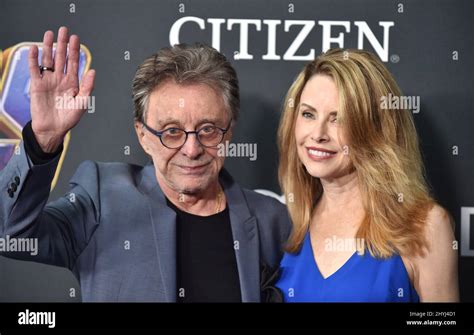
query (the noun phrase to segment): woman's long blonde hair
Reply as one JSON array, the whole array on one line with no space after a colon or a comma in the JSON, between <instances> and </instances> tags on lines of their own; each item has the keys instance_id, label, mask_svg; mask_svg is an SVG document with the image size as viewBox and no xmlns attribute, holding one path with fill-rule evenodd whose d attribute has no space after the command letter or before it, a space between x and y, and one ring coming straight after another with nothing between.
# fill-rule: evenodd
<instances>
[{"instance_id":1,"label":"woman's long blonde hair","mask_svg":"<svg viewBox=\"0 0 474 335\"><path fill-rule=\"evenodd\" d=\"M293 224L293 230L287 245L287 252L298 252L309 226L314 207L323 190L319 179L311 176L306 170L298 156L295 138L295 126L301 94L308 80L316 74L326 75L333 79L338 89L339 95L338 120L341 124L349 145L348 154L357 174L365 212L365 217L358 230L356 237L362 239L366 248L373 256L385 258L397 253L403 255L422 255L427 247L424 231L427 214L435 203L429 193L416 131L411 110L385 108L382 103L382 99L391 97L401 97L401 92L393 77L377 57L371 53L363 50L331 49L304 67L292 85L287 94L278 132L278 142L280 158L279 171L279 181L286 198L287 205Z\"/></svg>"}]
</instances>

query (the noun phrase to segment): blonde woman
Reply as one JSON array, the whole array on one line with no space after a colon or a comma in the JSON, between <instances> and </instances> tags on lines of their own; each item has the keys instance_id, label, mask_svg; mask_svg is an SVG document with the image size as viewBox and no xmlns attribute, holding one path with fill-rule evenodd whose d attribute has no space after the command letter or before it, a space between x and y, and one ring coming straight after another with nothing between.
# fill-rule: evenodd
<instances>
[{"instance_id":1,"label":"blonde woman","mask_svg":"<svg viewBox=\"0 0 474 335\"><path fill-rule=\"evenodd\" d=\"M281 262L281 275L277 284L286 302L316 301L399 302L458 301L457 254L455 248L452 222L448 213L433 200L428 190L414 122L410 110L388 108L385 99L402 95L392 76L376 56L367 51L332 49L308 64L298 76L288 92L278 134L280 157L279 177L293 224L293 230L287 245L287 252Z\"/></svg>"}]
</instances>

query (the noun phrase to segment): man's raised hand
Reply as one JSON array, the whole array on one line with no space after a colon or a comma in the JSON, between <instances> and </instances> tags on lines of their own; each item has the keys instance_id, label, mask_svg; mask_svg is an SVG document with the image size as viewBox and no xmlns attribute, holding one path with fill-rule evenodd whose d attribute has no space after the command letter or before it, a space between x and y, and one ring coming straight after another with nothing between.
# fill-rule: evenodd
<instances>
[{"instance_id":1,"label":"man's raised hand","mask_svg":"<svg viewBox=\"0 0 474 335\"><path fill-rule=\"evenodd\" d=\"M79 65L80 41L77 35L68 36L68 31L66 27L61 27L58 32L56 51L53 58L53 46L54 34L51 30L44 33L41 66L51 68L55 71L45 70L40 72L38 61L38 46L32 46L29 51L29 68L31 80L30 93L30 108L32 120L32 128L36 139L44 152L54 152L59 147L68 131L76 125L86 110L87 99L90 95L94 85L95 71L90 69L84 76L80 86L78 77ZM67 56L68 46L70 51Z\"/></svg>"}]
</instances>

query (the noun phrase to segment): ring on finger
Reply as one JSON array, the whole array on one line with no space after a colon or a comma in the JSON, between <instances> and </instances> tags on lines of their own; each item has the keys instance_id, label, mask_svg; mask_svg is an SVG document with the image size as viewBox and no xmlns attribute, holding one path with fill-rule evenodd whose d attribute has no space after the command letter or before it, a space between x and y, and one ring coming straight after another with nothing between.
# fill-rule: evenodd
<instances>
[{"instance_id":1,"label":"ring on finger","mask_svg":"<svg viewBox=\"0 0 474 335\"><path fill-rule=\"evenodd\" d=\"M44 71L49 71L54 72L54 68L50 67L42 66L44 65L39 65L40 74L42 75Z\"/></svg>"}]
</instances>

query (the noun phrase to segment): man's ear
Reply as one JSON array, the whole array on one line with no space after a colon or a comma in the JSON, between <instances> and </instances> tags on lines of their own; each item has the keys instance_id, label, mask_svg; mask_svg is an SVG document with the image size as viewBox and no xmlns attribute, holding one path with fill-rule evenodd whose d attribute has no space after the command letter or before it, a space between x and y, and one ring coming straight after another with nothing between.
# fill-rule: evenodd
<instances>
[{"instance_id":1,"label":"man's ear","mask_svg":"<svg viewBox=\"0 0 474 335\"><path fill-rule=\"evenodd\" d=\"M146 145L145 136L145 130L142 123L138 121L135 121L134 123L134 127L140 144L145 152L149 155L150 155L148 146Z\"/></svg>"}]
</instances>

